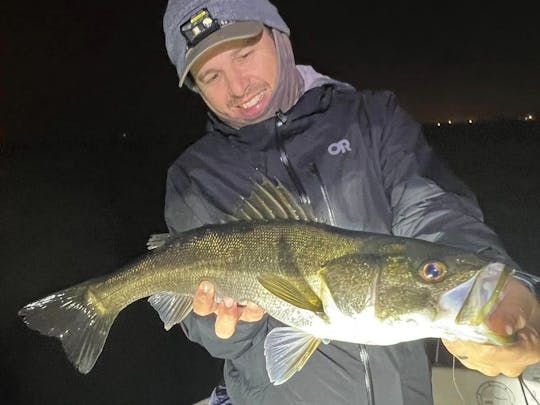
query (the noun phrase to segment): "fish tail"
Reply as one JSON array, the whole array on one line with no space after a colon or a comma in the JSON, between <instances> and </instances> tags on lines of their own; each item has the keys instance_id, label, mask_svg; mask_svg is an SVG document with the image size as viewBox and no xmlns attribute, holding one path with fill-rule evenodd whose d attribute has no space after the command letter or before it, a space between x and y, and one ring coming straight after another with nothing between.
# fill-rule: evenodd
<instances>
[{"instance_id":1,"label":"fish tail","mask_svg":"<svg viewBox=\"0 0 540 405\"><path fill-rule=\"evenodd\" d=\"M103 348L111 326L120 310L109 311L101 305L92 293L89 283L83 283L73 287L57 292L25 306L18 312L28 327L45 335L56 337L60 340L67 356L80 373L86 374L92 369Z\"/></svg>"}]
</instances>

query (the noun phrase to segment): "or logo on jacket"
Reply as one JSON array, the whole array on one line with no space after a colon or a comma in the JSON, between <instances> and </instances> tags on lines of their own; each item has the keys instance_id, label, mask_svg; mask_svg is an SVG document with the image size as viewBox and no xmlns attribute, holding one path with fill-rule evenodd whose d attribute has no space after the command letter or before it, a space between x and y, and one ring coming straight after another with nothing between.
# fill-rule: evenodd
<instances>
[{"instance_id":1,"label":"or logo on jacket","mask_svg":"<svg viewBox=\"0 0 540 405\"><path fill-rule=\"evenodd\" d=\"M335 143L330 144L328 147L328 152L332 155L344 154L348 151L351 151L350 143L347 139L343 139Z\"/></svg>"}]
</instances>

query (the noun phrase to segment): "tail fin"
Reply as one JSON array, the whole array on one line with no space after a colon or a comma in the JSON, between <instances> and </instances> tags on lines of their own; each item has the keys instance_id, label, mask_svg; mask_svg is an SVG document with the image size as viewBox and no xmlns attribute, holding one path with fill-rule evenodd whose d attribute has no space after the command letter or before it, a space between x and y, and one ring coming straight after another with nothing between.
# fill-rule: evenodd
<instances>
[{"instance_id":1,"label":"tail fin","mask_svg":"<svg viewBox=\"0 0 540 405\"><path fill-rule=\"evenodd\" d=\"M55 293L23 307L18 313L22 317L29 328L36 330L45 335L59 338L69 359L81 373L87 374L93 367L102 350L112 324L119 312L109 313L97 304L88 288L88 283L83 283Z\"/></svg>"}]
</instances>

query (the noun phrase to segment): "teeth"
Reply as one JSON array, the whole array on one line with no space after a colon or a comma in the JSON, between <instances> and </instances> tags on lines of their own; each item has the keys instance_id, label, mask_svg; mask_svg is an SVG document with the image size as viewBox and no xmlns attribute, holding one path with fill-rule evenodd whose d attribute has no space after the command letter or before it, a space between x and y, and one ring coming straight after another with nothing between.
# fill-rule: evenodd
<instances>
[{"instance_id":1,"label":"teeth","mask_svg":"<svg viewBox=\"0 0 540 405\"><path fill-rule=\"evenodd\" d=\"M247 102L243 104L242 103L242 108L247 109L252 107L255 105L262 99L263 95L264 92L261 92L256 96L251 99Z\"/></svg>"}]
</instances>

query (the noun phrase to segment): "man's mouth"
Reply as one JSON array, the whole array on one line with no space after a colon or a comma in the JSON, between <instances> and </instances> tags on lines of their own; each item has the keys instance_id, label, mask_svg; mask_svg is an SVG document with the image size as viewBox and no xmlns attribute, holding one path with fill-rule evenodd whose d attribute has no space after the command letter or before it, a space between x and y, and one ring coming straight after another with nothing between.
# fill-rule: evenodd
<instances>
[{"instance_id":1,"label":"man's mouth","mask_svg":"<svg viewBox=\"0 0 540 405\"><path fill-rule=\"evenodd\" d=\"M240 105L241 108L246 109L252 108L254 106L261 101L264 95L264 91L262 91L250 99L246 102Z\"/></svg>"}]
</instances>

